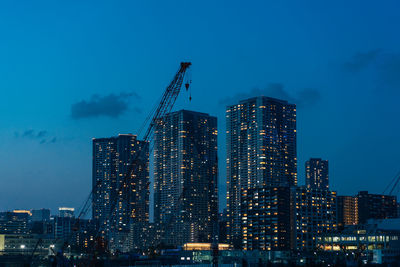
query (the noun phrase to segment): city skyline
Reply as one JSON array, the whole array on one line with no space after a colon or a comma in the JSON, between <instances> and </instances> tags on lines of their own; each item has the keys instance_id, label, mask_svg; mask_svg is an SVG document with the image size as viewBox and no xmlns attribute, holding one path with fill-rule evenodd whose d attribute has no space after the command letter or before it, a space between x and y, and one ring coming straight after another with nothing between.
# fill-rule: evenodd
<instances>
[{"instance_id":1,"label":"city skyline","mask_svg":"<svg viewBox=\"0 0 400 267\"><path fill-rule=\"evenodd\" d=\"M54 214L57 207L64 206L79 208L91 190L91 139L129 133L136 134L143 120L164 89L180 60L188 58L193 62L191 94L193 99L188 101L189 93L183 93L178 100L175 110L186 109L208 113L219 119L219 174L220 200L225 197L225 107L242 99L261 94L286 100L298 105L298 184L305 184L304 165L307 158L318 157L329 160L331 188L341 195L355 195L360 189L380 194L397 172L400 144L396 135L398 131L396 106L399 66L399 37L392 33L400 22L395 11L398 4L393 1L377 6L369 2L363 2L365 11L357 13L358 4L341 2L325 7L312 1L311 7L303 7L298 4L266 4L259 2L247 6L233 1L228 5L216 4L213 9L206 11L203 5L183 3L149 5L124 3L123 7L102 3L96 6L81 4L64 5L48 2L41 4L26 3L18 5L3 3L0 13L5 22L13 27L0 29L4 40L0 56L3 60L0 85L4 94L0 102L2 123L0 134L3 141L0 146L0 166L3 171L1 182L7 185L0 192L1 210L50 208ZM191 15L195 8L206 12L204 16L192 20ZM187 22L178 31L175 25L183 20ZM219 19L220 12L226 12L226 21ZM334 28L329 19L337 19ZM171 37L162 33L171 29ZM293 35L284 35L290 28ZM313 23L314 18L319 20L318 26ZM174 16L167 15L164 10L171 12ZM295 13L300 8L304 13ZM237 16L243 19L232 21Z\"/></svg>"}]
</instances>

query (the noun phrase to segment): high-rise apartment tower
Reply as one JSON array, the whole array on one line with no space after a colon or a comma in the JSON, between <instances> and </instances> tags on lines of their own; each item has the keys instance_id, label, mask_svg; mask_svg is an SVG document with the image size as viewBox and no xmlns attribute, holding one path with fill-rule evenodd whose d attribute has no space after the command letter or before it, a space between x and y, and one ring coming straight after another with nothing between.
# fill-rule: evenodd
<instances>
[{"instance_id":1,"label":"high-rise apartment tower","mask_svg":"<svg viewBox=\"0 0 400 267\"><path fill-rule=\"evenodd\" d=\"M217 222L218 212L217 171L217 118L207 114L185 110L182 110L168 114L156 123L154 139L154 165L155 199L154 216L155 222L159 224L161 229L162 242L172 245L179 246L188 242L212 242L213 224Z\"/></svg>"},{"instance_id":2,"label":"high-rise apartment tower","mask_svg":"<svg viewBox=\"0 0 400 267\"><path fill-rule=\"evenodd\" d=\"M297 184L297 163L296 140L296 106L285 101L273 98L260 96L241 101L237 104L228 106L226 112L227 126L227 198L228 220L228 239L236 248L242 245L242 214L247 208L242 206L243 190L265 187L289 187ZM265 188L268 192L271 188Z\"/></svg>"},{"instance_id":3,"label":"high-rise apartment tower","mask_svg":"<svg viewBox=\"0 0 400 267\"><path fill-rule=\"evenodd\" d=\"M136 135L126 134L121 134L116 137L93 139L93 173L92 177L93 195L93 200L92 218L98 221L104 235L110 239L109 243L119 243L121 239L128 243L125 239L132 223L148 222L149 218L149 148L148 143L137 140ZM124 249L118 245L115 249ZM128 173L131 169L135 170L129 174ZM128 175L128 179L124 178Z\"/></svg>"}]
</instances>

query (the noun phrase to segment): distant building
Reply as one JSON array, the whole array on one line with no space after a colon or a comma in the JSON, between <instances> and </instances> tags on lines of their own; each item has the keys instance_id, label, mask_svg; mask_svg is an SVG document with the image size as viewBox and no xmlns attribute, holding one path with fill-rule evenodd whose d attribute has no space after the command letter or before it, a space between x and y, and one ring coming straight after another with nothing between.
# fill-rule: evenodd
<instances>
[{"instance_id":1,"label":"distant building","mask_svg":"<svg viewBox=\"0 0 400 267\"><path fill-rule=\"evenodd\" d=\"M30 212L27 212L15 211L13 212L0 212L0 234L27 234L28 232L28 222L30 214Z\"/></svg>"},{"instance_id":2,"label":"distant building","mask_svg":"<svg viewBox=\"0 0 400 267\"><path fill-rule=\"evenodd\" d=\"M329 173L328 162L327 160L323 160L320 158L312 158L306 162L306 184L307 188L320 189L329 189Z\"/></svg>"},{"instance_id":3,"label":"distant building","mask_svg":"<svg viewBox=\"0 0 400 267\"><path fill-rule=\"evenodd\" d=\"M69 218L75 217L74 213L75 209L74 208L64 207L59 207L59 216L62 217L71 217Z\"/></svg>"},{"instance_id":4,"label":"distant building","mask_svg":"<svg viewBox=\"0 0 400 267\"><path fill-rule=\"evenodd\" d=\"M0 253L3 257L9 255L13 255L19 257L26 255L31 257L41 255L39 256L47 257L50 255L54 255L54 251L58 251L62 246L62 242L58 241L58 242L52 238L45 238L27 234L0 234ZM14 262L9 265L6 264L1 266L22 266Z\"/></svg>"},{"instance_id":5,"label":"distant building","mask_svg":"<svg viewBox=\"0 0 400 267\"><path fill-rule=\"evenodd\" d=\"M54 222L52 219L48 221L31 221L29 224L29 233L32 234L40 235L45 238L53 238L54 236Z\"/></svg>"},{"instance_id":6,"label":"distant building","mask_svg":"<svg viewBox=\"0 0 400 267\"><path fill-rule=\"evenodd\" d=\"M291 246L291 214L290 187L274 187L266 186L264 187L251 188L242 191L242 201L241 205L242 209L242 246L244 250L272 250L277 251L290 250Z\"/></svg>"},{"instance_id":7,"label":"distant building","mask_svg":"<svg viewBox=\"0 0 400 267\"><path fill-rule=\"evenodd\" d=\"M94 239L96 232L96 226L93 220L80 219L72 217L64 217L57 216L53 217L54 231L54 238L57 240L62 240L68 243L73 249L78 248L84 250L89 248L94 245Z\"/></svg>"},{"instance_id":8,"label":"distant building","mask_svg":"<svg viewBox=\"0 0 400 267\"><path fill-rule=\"evenodd\" d=\"M31 217L31 221L35 222L48 221L50 220L50 210L48 209L39 209L37 210L32 210L31 212L32 216Z\"/></svg>"},{"instance_id":9,"label":"distant building","mask_svg":"<svg viewBox=\"0 0 400 267\"><path fill-rule=\"evenodd\" d=\"M116 137L93 139L93 208L92 213L93 219L98 221L103 233L112 243L111 247L120 250L125 250L124 244L129 242L126 238L130 230L130 224L135 223L148 222L149 218L149 148L148 143L138 140L135 135L127 134L121 134ZM133 169L134 173L127 173ZM129 175L127 180L124 178Z\"/></svg>"},{"instance_id":10,"label":"distant building","mask_svg":"<svg viewBox=\"0 0 400 267\"><path fill-rule=\"evenodd\" d=\"M54 218L53 216L54 230L54 236L56 239L60 239L65 240L69 239L72 234L74 226L75 218L71 217L67 217L55 216Z\"/></svg>"},{"instance_id":11,"label":"distant building","mask_svg":"<svg viewBox=\"0 0 400 267\"><path fill-rule=\"evenodd\" d=\"M337 220L338 228L341 229L345 226L353 225L357 225L358 223L358 204L357 197L349 196L338 196L337 199Z\"/></svg>"},{"instance_id":12,"label":"distant building","mask_svg":"<svg viewBox=\"0 0 400 267\"><path fill-rule=\"evenodd\" d=\"M249 213L242 206L243 191L251 189L258 190L258 188L271 187L293 186L297 184L297 161L296 138L296 106L285 101L273 98L260 96L241 101L237 104L228 106L226 110L227 158L227 202L228 220L227 224L228 232L228 241L236 248L242 247L242 222L245 214ZM269 227L267 224L259 227Z\"/></svg>"},{"instance_id":13,"label":"distant building","mask_svg":"<svg viewBox=\"0 0 400 267\"><path fill-rule=\"evenodd\" d=\"M397 197L393 196L377 194L372 194L367 191L361 191L357 194L358 212L358 223L366 223L368 219L382 219L397 218Z\"/></svg>"},{"instance_id":14,"label":"distant building","mask_svg":"<svg viewBox=\"0 0 400 267\"><path fill-rule=\"evenodd\" d=\"M293 197L292 201L294 210L293 212L295 225L293 230L294 230L293 242L294 248L298 250L313 251L317 248L317 238L331 232L336 231L337 227L336 212L336 192L328 190L325 188L308 188L307 186L293 187L292 197Z\"/></svg>"},{"instance_id":15,"label":"distant building","mask_svg":"<svg viewBox=\"0 0 400 267\"><path fill-rule=\"evenodd\" d=\"M320 250L333 252L336 258L339 253L345 254L358 260L368 262L374 264L384 264L384 266L398 266L400 255L400 221L397 219L384 219L376 221L371 220L366 224L345 226L345 228L339 232L332 232L318 238L318 246Z\"/></svg>"},{"instance_id":16,"label":"distant building","mask_svg":"<svg viewBox=\"0 0 400 267\"><path fill-rule=\"evenodd\" d=\"M213 225L217 223L218 215L218 200L217 179L218 175L217 146L217 118L204 113L185 110L181 110L166 115L156 124L154 138L154 176L155 188L154 199L155 203L154 212L155 223L159 223L162 232L161 236L164 243L176 246L180 246L189 242L210 242L213 238Z\"/></svg>"}]
</instances>

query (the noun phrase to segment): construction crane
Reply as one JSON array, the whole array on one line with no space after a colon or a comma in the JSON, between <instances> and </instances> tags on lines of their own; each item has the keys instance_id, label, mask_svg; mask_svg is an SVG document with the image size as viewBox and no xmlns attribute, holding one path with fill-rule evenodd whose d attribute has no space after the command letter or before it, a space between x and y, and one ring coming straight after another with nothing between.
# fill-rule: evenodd
<instances>
[{"instance_id":1,"label":"construction crane","mask_svg":"<svg viewBox=\"0 0 400 267\"><path fill-rule=\"evenodd\" d=\"M148 145L152 139L155 124L165 115L170 112L175 103L177 98L181 91L185 76L192 62L181 62L179 69L170 83L165 90L160 100L150 113L143 123L142 129L147 128L141 140ZM66 248L69 244L73 234L79 231L79 221L86 216L92 205L94 191L93 188L89 195L85 201L81 209L77 218L76 223L73 227L73 231L66 240L65 239L60 250L61 255L63 255ZM144 156L143 154L146 149L142 149L141 153L137 153L130 163L127 172L119 186L116 192L121 193L124 189L124 185L128 184L128 181L137 170L139 161L143 160ZM111 224L116 214L117 198L111 203L110 212L107 217L108 220ZM95 240L99 238L100 233L104 230L105 224L101 224L98 229L94 238ZM185 88L188 92L191 82L189 78L185 83ZM34 250L32 253L32 259L35 252L41 241L40 239L36 245ZM99 180L94 188L99 186L100 181ZM190 94L189 100L191 100L191 96ZM141 130L139 130L140 135Z\"/></svg>"},{"instance_id":2,"label":"construction crane","mask_svg":"<svg viewBox=\"0 0 400 267\"><path fill-rule=\"evenodd\" d=\"M191 66L191 62L182 62L179 69L170 84L168 85L156 107L150 112L143 125L147 126L147 129L141 139L145 145L149 145L153 135L154 127L161 119L164 116L171 111L181 90L187 70ZM122 195L123 190L126 189L125 185L127 185L129 180L137 171L140 162L144 160L145 156L144 154L147 149L142 149L140 154L138 152L129 165L127 172L119 184L117 191L117 195ZM110 207L110 214L108 214L107 219L110 223L113 223L114 219L117 215L116 210L118 200L114 199ZM107 224L101 224L97 230L96 239L104 229ZM184 84L187 91L190 85L190 79ZM141 130L139 132L140 135Z\"/></svg>"},{"instance_id":3,"label":"construction crane","mask_svg":"<svg viewBox=\"0 0 400 267\"><path fill-rule=\"evenodd\" d=\"M144 143L148 145L152 139L155 124L164 116L169 112L170 112L175 103L177 98L181 91L185 76L191 64L190 62L182 62L179 69L170 83L165 90L159 102L151 112L144 122L142 129L147 126L147 129L141 139ZM124 185L127 185L129 180L137 170L138 166L138 162L143 160L145 156L144 154L147 149L142 149L141 153L137 153L130 163L126 174L123 178L117 189L119 195L124 189ZM94 192L92 189L92 191L82 207L78 217L78 220L85 217L92 204ZM113 219L116 215L117 199L112 201L110 208L110 214L108 214L107 219L110 223L113 223ZM105 224L101 224L98 229L96 234L95 239L99 237L100 233L104 230ZM187 80L185 83L186 90L188 91L192 80ZM66 240L61 250L62 254L70 240ZM73 230L78 231L78 228ZM189 99L191 101L191 95Z\"/></svg>"},{"instance_id":4,"label":"construction crane","mask_svg":"<svg viewBox=\"0 0 400 267\"><path fill-rule=\"evenodd\" d=\"M388 195L392 195L394 191L397 187L399 185L400 179L400 173L399 171L396 175L387 186L383 192L382 194L384 195L388 189ZM395 194L396 196L398 192L398 189Z\"/></svg>"}]
</instances>

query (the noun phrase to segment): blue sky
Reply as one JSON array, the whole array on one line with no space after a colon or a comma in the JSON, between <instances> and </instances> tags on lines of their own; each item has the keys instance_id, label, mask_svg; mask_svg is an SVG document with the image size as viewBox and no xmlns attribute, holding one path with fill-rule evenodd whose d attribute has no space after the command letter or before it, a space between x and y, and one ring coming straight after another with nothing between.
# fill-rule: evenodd
<instances>
[{"instance_id":1,"label":"blue sky","mask_svg":"<svg viewBox=\"0 0 400 267\"><path fill-rule=\"evenodd\" d=\"M192 93L193 100L189 103L187 94L183 93L177 101L176 109L187 109L211 113L219 118L220 182L221 208L225 203L225 120L224 116L225 106L240 99L260 94L287 99L298 104L298 166L300 183L304 183L304 162L310 157L321 157L330 160L331 187L341 194L354 194L361 189L380 194L400 168L399 111L400 65L399 4L395 1L230 1L1 1L0 6L0 132L0 210L49 207L54 211L59 206L79 207L90 192L91 180L91 138L112 136L121 133L135 133L172 78L181 61L191 61Z\"/></svg>"}]
</instances>

